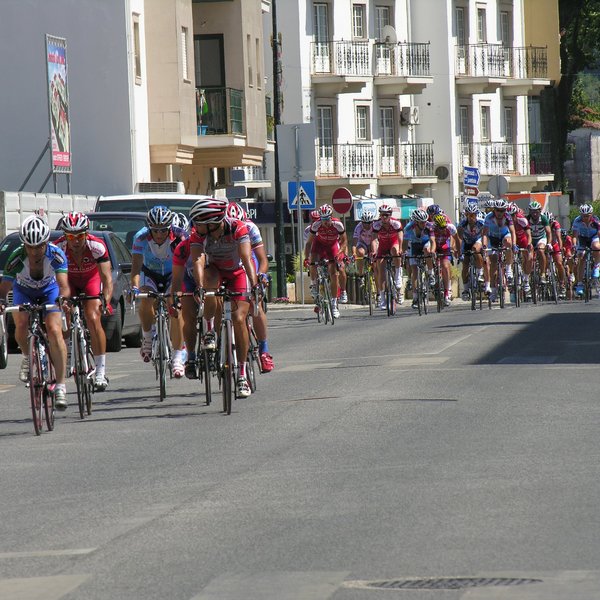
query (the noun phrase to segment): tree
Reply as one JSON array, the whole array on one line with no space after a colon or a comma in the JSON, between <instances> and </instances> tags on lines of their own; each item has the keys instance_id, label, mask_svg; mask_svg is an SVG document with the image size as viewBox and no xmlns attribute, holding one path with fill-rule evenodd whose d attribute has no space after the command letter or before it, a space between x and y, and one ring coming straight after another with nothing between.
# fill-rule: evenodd
<instances>
[{"instance_id":1,"label":"tree","mask_svg":"<svg viewBox=\"0 0 600 600\"><path fill-rule=\"evenodd\" d=\"M565 188L564 165L566 157L566 145L568 132L581 124L585 120L581 113L582 107L577 103L577 98L581 98L581 90L576 87L578 75L586 69L597 68L600 64L600 0L559 0L559 14L561 42L560 50L561 60L561 82L553 92L555 121L554 141L557 155L555 159L555 183L561 190Z\"/></svg>"}]
</instances>

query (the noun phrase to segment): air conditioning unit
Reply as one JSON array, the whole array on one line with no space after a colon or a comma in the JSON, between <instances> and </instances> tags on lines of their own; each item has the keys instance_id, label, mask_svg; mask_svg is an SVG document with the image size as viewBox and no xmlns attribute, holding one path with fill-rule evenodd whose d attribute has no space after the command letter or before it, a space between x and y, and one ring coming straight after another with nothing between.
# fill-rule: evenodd
<instances>
[{"instance_id":1,"label":"air conditioning unit","mask_svg":"<svg viewBox=\"0 0 600 600\"><path fill-rule=\"evenodd\" d=\"M419 125L419 106L408 106L406 107L402 107L401 112L401 125Z\"/></svg>"},{"instance_id":2,"label":"air conditioning unit","mask_svg":"<svg viewBox=\"0 0 600 600\"><path fill-rule=\"evenodd\" d=\"M162 182L140 182L135 185L135 193L178 193L185 194L185 186L183 182L179 181L166 181Z\"/></svg>"},{"instance_id":3,"label":"air conditioning unit","mask_svg":"<svg viewBox=\"0 0 600 600\"><path fill-rule=\"evenodd\" d=\"M450 175L450 165L446 164L440 164L435 166L434 172L439 181L443 181L448 179Z\"/></svg>"}]
</instances>

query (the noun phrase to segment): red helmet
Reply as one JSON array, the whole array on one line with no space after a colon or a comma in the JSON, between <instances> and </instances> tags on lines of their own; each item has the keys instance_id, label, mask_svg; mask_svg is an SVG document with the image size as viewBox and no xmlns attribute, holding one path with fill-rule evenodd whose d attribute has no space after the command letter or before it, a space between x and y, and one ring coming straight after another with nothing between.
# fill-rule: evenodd
<instances>
[{"instance_id":1,"label":"red helmet","mask_svg":"<svg viewBox=\"0 0 600 600\"><path fill-rule=\"evenodd\" d=\"M61 218L59 225L62 230L66 233L77 233L89 231L89 220L87 216L80 212L69 212Z\"/></svg>"},{"instance_id":2,"label":"red helmet","mask_svg":"<svg viewBox=\"0 0 600 600\"><path fill-rule=\"evenodd\" d=\"M241 206L235 203L229 203L226 213L229 218L245 221L247 218L245 211Z\"/></svg>"},{"instance_id":3,"label":"red helmet","mask_svg":"<svg viewBox=\"0 0 600 600\"><path fill-rule=\"evenodd\" d=\"M379 211L380 215L391 215L393 211L393 207L391 205L384 203L379 207Z\"/></svg>"},{"instance_id":4,"label":"red helmet","mask_svg":"<svg viewBox=\"0 0 600 600\"><path fill-rule=\"evenodd\" d=\"M310 212L310 217L312 221L316 221L319 220L320 216L320 214L318 210L314 210Z\"/></svg>"}]
</instances>

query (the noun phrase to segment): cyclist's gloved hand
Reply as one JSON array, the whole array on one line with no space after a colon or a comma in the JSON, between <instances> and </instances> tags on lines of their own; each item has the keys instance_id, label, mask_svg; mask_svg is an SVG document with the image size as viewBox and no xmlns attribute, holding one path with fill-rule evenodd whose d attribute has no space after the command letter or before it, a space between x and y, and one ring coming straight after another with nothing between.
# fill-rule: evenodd
<instances>
[{"instance_id":1,"label":"cyclist's gloved hand","mask_svg":"<svg viewBox=\"0 0 600 600\"><path fill-rule=\"evenodd\" d=\"M306 269L309 266L310 262L309 258L305 258L303 262L303 265Z\"/></svg>"},{"instance_id":2,"label":"cyclist's gloved hand","mask_svg":"<svg viewBox=\"0 0 600 600\"><path fill-rule=\"evenodd\" d=\"M519 253L519 247L516 243L514 246L513 244L513 252L517 253L518 251Z\"/></svg>"},{"instance_id":3,"label":"cyclist's gloved hand","mask_svg":"<svg viewBox=\"0 0 600 600\"><path fill-rule=\"evenodd\" d=\"M172 306L177 310L181 310L181 296L177 295L178 294L173 294L173 299Z\"/></svg>"},{"instance_id":4,"label":"cyclist's gloved hand","mask_svg":"<svg viewBox=\"0 0 600 600\"><path fill-rule=\"evenodd\" d=\"M3 314L7 305L7 300L5 299L0 299L0 315Z\"/></svg>"},{"instance_id":5,"label":"cyclist's gloved hand","mask_svg":"<svg viewBox=\"0 0 600 600\"><path fill-rule=\"evenodd\" d=\"M104 314L109 316L114 314L114 310L111 303L109 302L105 304L104 310Z\"/></svg>"},{"instance_id":6,"label":"cyclist's gloved hand","mask_svg":"<svg viewBox=\"0 0 600 600\"><path fill-rule=\"evenodd\" d=\"M193 295L195 300L200 304L203 302L204 296L204 288L200 286L199 286L194 290Z\"/></svg>"},{"instance_id":7,"label":"cyclist's gloved hand","mask_svg":"<svg viewBox=\"0 0 600 600\"><path fill-rule=\"evenodd\" d=\"M268 285L268 275L265 273L258 273L258 277L259 283L260 283L265 286Z\"/></svg>"}]
</instances>

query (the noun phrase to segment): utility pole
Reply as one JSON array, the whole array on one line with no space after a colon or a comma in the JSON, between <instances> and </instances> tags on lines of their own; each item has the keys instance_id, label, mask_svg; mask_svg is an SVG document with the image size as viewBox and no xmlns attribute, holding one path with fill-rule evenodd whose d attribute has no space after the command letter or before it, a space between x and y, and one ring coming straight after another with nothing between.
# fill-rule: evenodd
<instances>
[{"instance_id":1,"label":"utility pole","mask_svg":"<svg viewBox=\"0 0 600 600\"><path fill-rule=\"evenodd\" d=\"M281 116L280 112L281 80L281 67L279 57L280 46L277 20L276 0L271 1L272 23L273 89L274 113L274 129L275 151L274 161L275 179L275 216L276 220L275 233L275 256L277 267L277 297L283 297L287 295L285 254L285 240L284 217L279 164L277 127L280 123Z\"/></svg>"}]
</instances>

